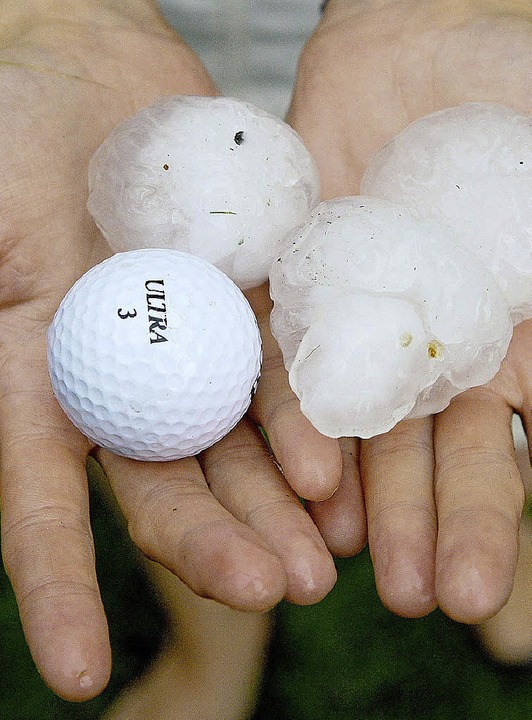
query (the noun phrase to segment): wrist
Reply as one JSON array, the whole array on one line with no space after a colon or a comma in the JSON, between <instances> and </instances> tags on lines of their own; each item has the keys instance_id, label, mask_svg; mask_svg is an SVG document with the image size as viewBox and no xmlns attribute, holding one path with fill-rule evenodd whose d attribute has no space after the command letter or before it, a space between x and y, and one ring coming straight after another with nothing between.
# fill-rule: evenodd
<instances>
[{"instance_id":1,"label":"wrist","mask_svg":"<svg viewBox=\"0 0 532 720\"><path fill-rule=\"evenodd\" d=\"M12 31L19 27L23 28L29 24L33 25L51 19L58 19L67 20L74 23L91 23L100 21L110 25L114 22L129 26L146 27L148 23L156 28L168 27L161 14L156 0L26 0L22 2L18 0L3 0L0 9L0 26L3 30Z\"/></svg>"}]
</instances>

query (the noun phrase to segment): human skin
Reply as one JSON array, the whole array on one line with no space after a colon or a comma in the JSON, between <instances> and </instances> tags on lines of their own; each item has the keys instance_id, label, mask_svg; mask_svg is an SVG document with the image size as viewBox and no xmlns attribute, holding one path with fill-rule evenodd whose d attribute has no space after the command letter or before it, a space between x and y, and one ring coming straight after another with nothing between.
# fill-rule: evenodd
<instances>
[{"instance_id":1,"label":"human skin","mask_svg":"<svg viewBox=\"0 0 532 720\"><path fill-rule=\"evenodd\" d=\"M471 390L454 399L448 409L432 418L403 422L387 434L362 442L353 442L351 448L358 463L332 499L319 505L307 505L330 547L340 554L351 552L348 531L338 538L337 516L364 495L368 522L369 543L380 597L391 610L405 616L423 615L438 605L451 617L462 622L476 623L495 614L506 601L511 590L518 547L518 527L523 501L523 485L515 462L510 424L513 411L521 415L530 443L532 428L532 320L518 326L500 372L489 385ZM497 102L531 114L530 78L532 74L532 7L527 0L437 0L430 3L414 0L329 0L321 23L304 50L288 118L318 162L324 198L356 194L368 159L414 119L440 109L469 101Z\"/></svg>"},{"instance_id":2,"label":"human skin","mask_svg":"<svg viewBox=\"0 0 532 720\"><path fill-rule=\"evenodd\" d=\"M262 326L265 354L263 375L250 417L265 426L283 477L251 420L246 419L225 439L199 458L164 464L137 463L94 448L64 418L51 394L46 370L45 330L63 295L77 277L110 252L85 212L87 163L94 150L118 122L161 95L173 93L215 94L216 90L199 61L162 20L153 2L33 1L21 4L12 0L2 5L0 20L0 155L2 162L0 253L0 395L1 481L4 560L16 594L29 647L46 682L62 697L81 701L99 693L111 672L107 627L97 587L88 512L85 466L86 454L93 452L103 467L139 549L178 575L192 590L236 608L261 612L285 597L300 604L319 601L335 582L334 564L318 529L332 552L344 555L356 553L366 540L363 492L368 506L370 543L381 597L392 610L408 616L423 615L438 603L454 618L472 622L495 612L508 594L515 561L517 520L523 493L512 457L508 420L512 407L519 408L530 429L530 395L526 383L526 356L530 357L530 332L514 342L505 370L490 387L471 393L434 420L438 538L433 483L433 420L405 423L387 435L364 444L334 441L319 435L301 415L268 327L269 300L265 287L248 294ZM369 48L352 46L346 28L356 33L362 18L373 39L378 38L386 10L372 17L369 5L357 4L358 17L349 19L355 4L330 2L323 22L303 56L290 118L318 160L326 196L355 191L366 157L410 119L404 108L388 118L381 108L389 86L370 104L371 91L380 81L380 56L370 65L376 82L356 87L342 70L347 57L360 64ZM520 16L507 41L514 55L521 26ZM314 525L295 494L323 503L309 503ZM401 28L419 4L404 4ZM361 121L370 129L365 142L358 139ZM430 111L418 101L411 117ZM456 104L455 96L446 95L443 104ZM383 33L381 51L390 39Z\"/></svg>"},{"instance_id":3,"label":"human skin","mask_svg":"<svg viewBox=\"0 0 532 720\"><path fill-rule=\"evenodd\" d=\"M111 664L107 626L96 579L87 494L86 457L92 451L104 469L136 543L145 554L177 574L196 594L210 597L236 609L263 612L284 598L303 604L319 601L333 586L336 576L333 560L316 527L279 470L255 425L246 418L229 436L199 458L170 463L139 463L94 448L66 419L52 395L46 367L46 329L64 293L83 272L110 253L87 213L87 164L93 152L118 122L163 94L217 94L217 90L198 59L162 19L153 1L4 1L0 13L0 157L2 166L0 244L0 408L2 536L3 559L14 589L27 642L42 677L56 693L70 700L83 700L98 694L108 681ZM288 474L300 476L315 500L331 495L338 480L322 470L321 436L302 418L293 425L303 429L309 451L290 464ZM288 440L278 456L291 458Z\"/></svg>"}]
</instances>

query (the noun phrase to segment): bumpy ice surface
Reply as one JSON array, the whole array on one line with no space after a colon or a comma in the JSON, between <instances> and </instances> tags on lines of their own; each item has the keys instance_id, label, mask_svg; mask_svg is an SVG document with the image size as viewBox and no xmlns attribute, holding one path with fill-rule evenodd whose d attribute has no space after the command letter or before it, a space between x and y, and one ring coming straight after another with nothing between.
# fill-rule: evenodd
<instances>
[{"instance_id":1,"label":"bumpy ice surface","mask_svg":"<svg viewBox=\"0 0 532 720\"><path fill-rule=\"evenodd\" d=\"M319 195L319 180L314 162L297 134L281 120L245 102L227 98L177 96L162 99L121 123L97 150L90 163L88 209L113 250L120 251L146 247L174 248L197 255L213 263L227 274L243 289L255 286L266 280L270 263L275 256L282 237L300 223L317 203Z\"/></svg>"},{"instance_id":2,"label":"bumpy ice surface","mask_svg":"<svg viewBox=\"0 0 532 720\"><path fill-rule=\"evenodd\" d=\"M469 103L424 117L413 123L371 160L362 182L362 193L412 205L420 212L444 222L461 241L480 258L495 276L510 304L515 323L532 316L532 119L505 107L483 103Z\"/></svg>"},{"instance_id":3,"label":"bumpy ice surface","mask_svg":"<svg viewBox=\"0 0 532 720\"><path fill-rule=\"evenodd\" d=\"M403 418L429 415L446 407L452 397L467 388L487 382L495 375L506 353L513 329L508 305L491 273L457 241L452 232L434 220L423 219L411 208L367 196L334 200L318 205L308 221L285 241L284 249L273 264L270 275L273 302L272 329L282 351L291 386L301 402L301 410L324 435L370 437L387 431Z\"/></svg>"},{"instance_id":4,"label":"bumpy ice surface","mask_svg":"<svg viewBox=\"0 0 532 720\"><path fill-rule=\"evenodd\" d=\"M141 460L169 460L196 454L221 438L237 423L247 409L259 374L261 354L260 336L254 316L245 298L231 280L205 261L179 251L150 249L117 254L86 273L66 295L58 310L48 333L48 362L53 389L62 408L74 424L95 443L122 455Z\"/></svg>"}]
</instances>

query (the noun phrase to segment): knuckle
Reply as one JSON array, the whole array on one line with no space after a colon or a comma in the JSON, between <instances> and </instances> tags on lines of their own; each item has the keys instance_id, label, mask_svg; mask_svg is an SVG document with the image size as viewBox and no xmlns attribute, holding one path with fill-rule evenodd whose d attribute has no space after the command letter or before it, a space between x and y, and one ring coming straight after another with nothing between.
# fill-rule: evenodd
<instances>
[{"instance_id":1,"label":"knuckle","mask_svg":"<svg viewBox=\"0 0 532 720\"><path fill-rule=\"evenodd\" d=\"M208 481L215 478L218 486L224 482L231 482L234 469L238 467L239 473L246 469L252 472L265 462L272 463L272 455L265 443L258 443L255 434L252 439L240 442L221 442L216 447L202 456L202 462Z\"/></svg>"},{"instance_id":2,"label":"knuckle","mask_svg":"<svg viewBox=\"0 0 532 720\"><path fill-rule=\"evenodd\" d=\"M47 606L56 599L60 600L62 604L68 604L69 600L76 598L99 598L97 587L91 583L80 579L55 577L50 575L43 575L29 582L17 592L18 604L22 615L27 615L34 607Z\"/></svg>"},{"instance_id":3,"label":"knuckle","mask_svg":"<svg viewBox=\"0 0 532 720\"><path fill-rule=\"evenodd\" d=\"M495 448L483 448L476 446L462 446L447 454L438 462L438 471L440 476L445 473L454 473L455 471L473 467L480 468L498 466L511 466L515 465L513 456L510 450Z\"/></svg>"},{"instance_id":4,"label":"knuckle","mask_svg":"<svg viewBox=\"0 0 532 720\"><path fill-rule=\"evenodd\" d=\"M7 573L11 575L21 561L22 556L28 554L28 549L44 542L46 537L50 538L57 537L57 532L68 533L89 552L90 556L94 559L94 551L91 531L87 519L80 514L79 510L71 506L48 503L44 503L34 508L26 511L18 517L10 518L4 517L2 525L2 554Z\"/></svg>"},{"instance_id":5,"label":"knuckle","mask_svg":"<svg viewBox=\"0 0 532 720\"><path fill-rule=\"evenodd\" d=\"M409 521L409 524L413 524L414 518L421 521L434 529L436 528L438 523L435 510L431 507L424 504L405 500L401 500L382 505L371 514L368 514L368 525L374 527L395 528L401 518Z\"/></svg>"},{"instance_id":6,"label":"knuckle","mask_svg":"<svg viewBox=\"0 0 532 720\"><path fill-rule=\"evenodd\" d=\"M439 518L440 532L446 532L450 528L462 526L480 533L489 527L489 538L497 538L502 529L504 537L516 535L519 521L520 513L515 509L505 508L485 503L478 505L470 504L451 508L444 514L440 513Z\"/></svg>"},{"instance_id":7,"label":"knuckle","mask_svg":"<svg viewBox=\"0 0 532 720\"><path fill-rule=\"evenodd\" d=\"M434 453L431 421L424 420L407 420L399 423L389 432L364 441L362 447L366 459L387 461L396 456L402 459L408 455L416 457L424 456L432 460Z\"/></svg>"},{"instance_id":8,"label":"knuckle","mask_svg":"<svg viewBox=\"0 0 532 720\"><path fill-rule=\"evenodd\" d=\"M264 419L263 417L265 429L284 427L289 419L300 414L300 409L299 402L295 396L291 392L287 392L284 396L280 395L273 406L269 408L265 408Z\"/></svg>"},{"instance_id":9,"label":"knuckle","mask_svg":"<svg viewBox=\"0 0 532 720\"><path fill-rule=\"evenodd\" d=\"M436 465L435 480L435 491L437 501L450 492L454 490L457 495L465 496L470 490L472 483L486 483L486 493L491 487L498 497L505 500L507 506L511 505L514 512L520 515L525 497L525 492L514 454L512 449L467 447L462 447L438 460ZM492 505L496 502L493 498Z\"/></svg>"},{"instance_id":10,"label":"knuckle","mask_svg":"<svg viewBox=\"0 0 532 720\"><path fill-rule=\"evenodd\" d=\"M282 522L295 519L299 509L303 509L287 490L285 496L261 502L247 510L245 520L245 524L255 529L259 530L266 525L275 525L280 521Z\"/></svg>"},{"instance_id":11,"label":"knuckle","mask_svg":"<svg viewBox=\"0 0 532 720\"><path fill-rule=\"evenodd\" d=\"M264 352L261 370L261 378L269 377L280 372L285 373L285 367L282 355L277 348L270 352Z\"/></svg>"},{"instance_id":12,"label":"knuckle","mask_svg":"<svg viewBox=\"0 0 532 720\"><path fill-rule=\"evenodd\" d=\"M159 555L168 541L168 533L177 536L181 530L176 522L176 514L182 515L181 509L185 504L191 517L196 518L201 512L201 506L209 492L207 487L185 482L173 481L172 483L159 485L152 487L137 500L137 505L128 519L128 532L135 545L146 555L152 558Z\"/></svg>"}]
</instances>

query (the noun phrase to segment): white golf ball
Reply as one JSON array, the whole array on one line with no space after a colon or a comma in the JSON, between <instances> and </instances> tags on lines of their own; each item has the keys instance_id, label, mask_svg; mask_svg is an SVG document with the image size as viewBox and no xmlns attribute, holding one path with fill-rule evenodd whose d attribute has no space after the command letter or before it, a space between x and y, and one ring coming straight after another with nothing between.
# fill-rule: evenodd
<instances>
[{"instance_id":1,"label":"white golf ball","mask_svg":"<svg viewBox=\"0 0 532 720\"><path fill-rule=\"evenodd\" d=\"M175 96L161 99L120 124L96 151L90 163L88 209L113 251L121 251L147 247L173 248L197 255L216 265L244 289L259 285L267 279L269 266L284 235L300 223L319 200L319 180L315 164L296 132L279 119L243 101L220 97Z\"/></svg>"},{"instance_id":2,"label":"white golf ball","mask_svg":"<svg viewBox=\"0 0 532 720\"><path fill-rule=\"evenodd\" d=\"M507 351L513 328L508 304L493 276L454 236L449 229L434 220L421 218L412 208L369 197L353 197L321 203L305 223L286 239L282 252L271 266L270 284L274 307L271 318L272 330L282 351L291 386L301 402L301 410L319 431L331 437L351 436L370 437L387 431L403 418L429 415L444 409L455 395L472 386L483 384L495 375Z\"/></svg>"},{"instance_id":3,"label":"white golf ball","mask_svg":"<svg viewBox=\"0 0 532 720\"><path fill-rule=\"evenodd\" d=\"M248 408L260 372L261 342L256 320L244 296L232 281L206 261L175 250L146 249L118 254L91 269L75 283L63 300L48 331L48 363L53 390L63 410L77 428L96 444L121 455L141 460L170 460L196 454L216 442L235 426Z\"/></svg>"},{"instance_id":4,"label":"white golf ball","mask_svg":"<svg viewBox=\"0 0 532 720\"><path fill-rule=\"evenodd\" d=\"M495 276L511 306L514 324L532 316L532 119L506 107L485 103L470 103L431 114L414 122L372 159L362 181L361 190L364 195L372 195L415 207L420 214L432 217L447 225L456 237L478 257Z\"/></svg>"}]
</instances>

